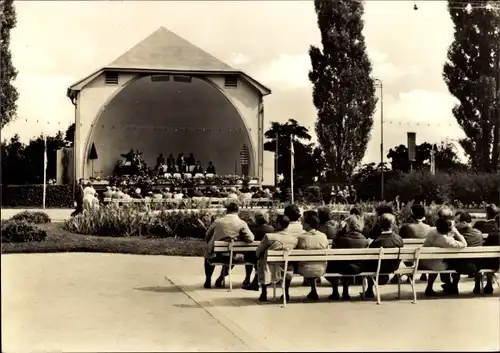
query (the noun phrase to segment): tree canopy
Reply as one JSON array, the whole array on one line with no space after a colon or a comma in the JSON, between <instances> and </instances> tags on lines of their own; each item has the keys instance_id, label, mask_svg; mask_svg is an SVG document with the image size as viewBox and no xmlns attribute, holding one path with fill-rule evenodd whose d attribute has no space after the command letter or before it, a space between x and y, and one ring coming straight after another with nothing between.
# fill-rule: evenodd
<instances>
[{"instance_id":1,"label":"tree canopy","mask_svg":"<svg viewBox=\"0 0 500 353\"><path fill-rule=\"evenodd\" d=\"M309 51L312 67L308 77L313 84L313 101L317 111L316 131L319 144L324 153L326 164L328 181L337 182L343 182L349 180L364 156L370 138L370 134L373 124L373 116L376 104L375 89L374 81L371 77L372 67L366 52L366 45L362 32L364 24L362 18L364 9L362 2L349 0L315 0L315 6L321 37L322 48L311 46Z\"/></svg>"},{"instance_id":2,"label":"tree canopy","mask_svg":"<svg viewBox=\"0 0 500 353\"><path fill-rule=\"evenodd\" d=\"M500 163L499 155L500 151L500 40L500 10L485 6L494 2L485 0L466 1L448 0L448 9L455 28L454 39L448 50L447 59L443 69L443 77L451 94L457 98L459 102L453 109L453 114L466 136L460 143L470 160L471 165L475 170L482 171L498 170Z\"/></svg>"},{"instance_id":3,"label":"tree canopy","mask_svg":"<svg viewBox=\"0 0 500 353\"><path fill-rule=\"evenodd\" d=\"M12 57L10 49L10 31L16 26L16 12L13 4L13 0L1 0L0 5L0 77L0 129L16 118L17 104L17 100L19 95L17 90L13 83L17 76L17 72L12 63Z\"/></svg>"}]
</instances>

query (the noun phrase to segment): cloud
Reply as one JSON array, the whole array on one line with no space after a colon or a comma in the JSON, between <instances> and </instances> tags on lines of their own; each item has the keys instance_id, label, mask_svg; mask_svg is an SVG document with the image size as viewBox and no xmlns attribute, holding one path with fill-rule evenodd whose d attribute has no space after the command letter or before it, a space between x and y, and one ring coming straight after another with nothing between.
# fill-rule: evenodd
<instances>
[{"instance_id":1,"label":"cloud","mask_svg":"<svg viewBox=\"0 0 500 353\"><path fill-rule=\"evenodd\" d=\"M265 82L271 86L277 86L284 90L289 90L301 87L306 87L311 85L308 77L308 73L311 67L310 59L308 54L281 54L275 59L256 72L255 76L263 82Z\"/></svg>"},{"instance_id":2,"label":"cloud","mask_svg":"<svg viewBox=\"0 0 500 353\"><path fill-rule=\"evenodd\" d=\"M232 52L231 55L230 60L232 64L237 65L242 65L250 62L250 58L249 58L244 54L240 52Z\"/></svg>"},{"instance_id":3,"label":"cloud","mask_svg":"<svg viewBox=\"0 0 500 353\"><path fill-rule=\"evenodd\" d=\"M368 50L368 55L372 63L373 71L373 76L382 79L384 83L393 84L398 81L408 76L412 76L417 75L421 72L421 68L415 65L396 65L389 60L389 55L381 52L377 50Z\"/></svg>"}]
</instances>

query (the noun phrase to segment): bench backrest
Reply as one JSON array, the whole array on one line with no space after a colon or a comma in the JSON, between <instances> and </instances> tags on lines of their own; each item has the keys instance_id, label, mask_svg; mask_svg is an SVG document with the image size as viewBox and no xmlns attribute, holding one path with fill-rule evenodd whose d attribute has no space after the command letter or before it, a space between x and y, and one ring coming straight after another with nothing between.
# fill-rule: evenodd
<instances>
[{"instance_id":1,"label":"bench backrest","mask_svg":"<svg viewBox=\"0 0 500 353\"><path fill-rule=\"evenodd\" d=\"M241 241L230 242L224 241L215 241L214 244L214 252L222 252L226 253L231 251L231 246L233 252L246 252L255 251L259 245L260 243L259 241L255 241L250 243L248 243Z\"/></svg>"},{"instance_id":2,"label":"bench backrest","mask_svg":"<svg viewBox=\"0 0 500 353\"><path fill-rule=\"evenodd\" d=\"M473 247L460 249L450 248L419 247L415 248L391 248L339 249L313 250L295 250L287 251L281 250L267 251L267 262L300 261L342 261L365 260L394 260L411 261L417 259L457 259L480 258L500 258L500 246L486 246L484 247Z\"/></svg>"}]
</instances>

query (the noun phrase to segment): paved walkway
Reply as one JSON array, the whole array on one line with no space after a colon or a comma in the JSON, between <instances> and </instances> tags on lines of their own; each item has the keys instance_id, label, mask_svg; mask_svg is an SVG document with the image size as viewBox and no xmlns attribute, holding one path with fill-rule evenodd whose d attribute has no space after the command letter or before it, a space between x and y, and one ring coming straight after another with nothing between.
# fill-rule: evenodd
<instances>
[{"instance_id":1,"label":"paved walkway","mask_svg":"<svg viewBox=\"0 0 500 353\"><path fill-rule=\"evenodd\" d=\"M424 284L419 284L420 299L416 306L410 303L410 287L405 285L402 301L394 301L396 286L387 285L382 287L383 303L379 306L372 301L328 302L329 287L320 287L319 292L323 299L317 303L306 303L301 301L308 288L295 286L291 289L292 301L284 310L278 303L260 303L256 300L258 293L238 289L243 276L243 267L236 268L235 290L231 293L222 289L203 290L202 259L198 258L104 254L31 254L29 255L2 255L2 352L62 351L186 351L357 350L500 350L500 302L498 296L474 298L467 293L472 289L472 284L466 281L460 286L464 293L458 298L442 298L427 300L422 294ZM359 287L352 287L351 295L359 293Z\"/></svg>"}]
</instances>

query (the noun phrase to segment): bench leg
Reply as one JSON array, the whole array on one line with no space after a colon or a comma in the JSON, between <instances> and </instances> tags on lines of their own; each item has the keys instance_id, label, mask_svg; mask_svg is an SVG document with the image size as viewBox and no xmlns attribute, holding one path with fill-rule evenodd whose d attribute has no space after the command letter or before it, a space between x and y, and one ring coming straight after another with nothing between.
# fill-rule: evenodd
<instances>
[{"instance_id":1,"label":"bench leg","mask_svg":"<svg viewBox=\"0 0 500 353\"><path fill-rule=\"evenodd\" d=\"M480 291L481 295L483 293L484 285L484 273L481 273L480 280Z\"/></svg>"},{"instance_id":2,"label":"bench leg","mask_svg":"<svg viewBox=\"0 0 500 353\"><path fill-rule=\"evenodd\" d=\"M276 283L273 283L273 302L276 298Z\"/></svg>"},{"instance_id":3,"label":"bench leg","mask_svg":"<svg viewBox=\"0 0 500 353\"><path fill-rule=\"evenodd\" d=\"M413 298L412 304L416 304L417 300L417 297L415 285L415 273L410 279L410 284L412 288Z\"/></svg>"},{"instance_id":4,"label":"bench leg","mask_svg":"<svg viewBox=\"0 0 500 353\"><path fill-rule=\"evenodd\" d=\"M401 297L401 275L397 275L399 274L395 275L397 276L398 282L398 299L402 298Z\"/></svg>"},{"instance_id":5,"label":"bench leg","mask_svg":"<svg viewBox=\"0 0 500 353\"><path fill-rule=\"evenodd\" d=\"M363 300L365 299L366 285L366 278L364 277L362 277L362 288L361 299Z\"/></svg>"},{"instance_id":6,"label":"bench leg","mask_svg":"<svg viewBox=\"0 0 500 353\"><path fill-rule=\"evenodd\" d=\"M379 289L378 278L372 278L373 282L374 280L374 284L376 291L377 301L377 305L379 305L381 304L380 291Z\"/></svg>"}]
</instances>

